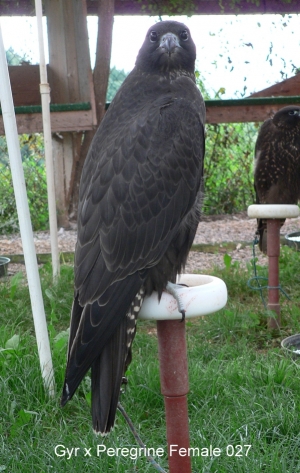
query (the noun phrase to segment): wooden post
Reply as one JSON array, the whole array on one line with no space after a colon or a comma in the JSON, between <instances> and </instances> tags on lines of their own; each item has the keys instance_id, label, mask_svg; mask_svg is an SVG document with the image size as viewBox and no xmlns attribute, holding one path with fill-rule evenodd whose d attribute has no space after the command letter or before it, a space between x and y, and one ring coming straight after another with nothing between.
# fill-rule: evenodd
<instances>
[{"instance_id":1,"label":"wooden post","mask_svg":"<svg viewBox=\"0 0 300 473\"><path fill-rule=\"evenodd\" d=\"M67 103L90 102L93 110L93 122L96 126L95 102L93 91L93 85L88 38L86 14L86 0L46 0L45 7L47 18L49 50L49 82L51 86L51 97L52 103ZM75 133L59 133L53 144L55 151L55 179L57 199L58 222L60 226L66 226L68 221L68 199L71 176L70 168L76 158L78 143Z\"/></svg>"}]
</instances>

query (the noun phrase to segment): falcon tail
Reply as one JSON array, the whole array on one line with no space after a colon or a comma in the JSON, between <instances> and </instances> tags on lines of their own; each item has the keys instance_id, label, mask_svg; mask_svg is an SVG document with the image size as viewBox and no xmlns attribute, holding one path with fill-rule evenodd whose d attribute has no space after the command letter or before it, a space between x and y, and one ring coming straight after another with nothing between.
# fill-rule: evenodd
<instances>
[{"instance_id":1,"label":"falcon tail","mask_svg":"<svg viewBox=\"0 0 300 473\"><path fill-rule=\"evenodd\" d=\"M267 252L267 224L266 220L261 219L257 219L257 229L256 234L259 235L259 247L260 251L264 253L266 256ZM281 225L282 227L286 219L281 219Z\"/></svg>"},{"instance_id":2,"label":"falcon tail","mask_svg":"<svg viewBox=\"0 0 300 473\"><path fill-rule=\"evenodd\" d=\"M259 237L259 241L258 243L260 251L264 253L265 254L267 254L267 226L266 221L262 220L263 219L258 219L257 222L257 229L256 233Z\"/></svg>"},{"instance_id":3,"label":"falcon tail","mask_svg":"<svg viewBox=\"0 0 300 473\"><path fill-rule=\"evenodd\" d=\"M135 297L126 316L121 323L102 351L100 356L96 359L92 365L91 375L92 381L92 416L93 428L96 433L104 434L109 433L114 425L118 401L125 372L131 361L131 347L136 331L136 323L137 317L144 299L144 290L142 287Z\"/></svg>"}]
</instances>

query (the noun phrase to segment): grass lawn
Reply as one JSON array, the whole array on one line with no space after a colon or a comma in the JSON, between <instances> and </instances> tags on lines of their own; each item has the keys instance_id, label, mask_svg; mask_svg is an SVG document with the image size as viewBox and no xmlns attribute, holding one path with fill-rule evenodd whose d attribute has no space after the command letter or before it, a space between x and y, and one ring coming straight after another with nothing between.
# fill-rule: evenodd
<instances>
[{"instance_id":1,"label":"grass lawn","mask_svg":"<svg viewBox=\"0 0 300 473\"><path fill-rule=\"evenodd\" d=\"M193 473L262 473L294 473L300 471L300 361L289 358L280 347L280 340L288 335L300 332L300 255L287 248L282 248L280 266L281 284L293 300L282 298L282 328L279 334L270 334L266 328L267 313L261 301L259 293L248 288L247 281L252 275L252 268L242 269L226 256L224 269L214 271L214 275L221 277L227 283L229 298L226 309L205 318L186 322L190 384L189 403L190 437ZM40 374L30 303L26 282L19 274L10 279L1 279L0 287L0 472L18 473L49 472L117 472L124 473L157 471L142 455L135 455L137 444L120 412L114 431L107 437L96 437L91 429L89 377L82 383L73 399L62 409L58 406L64 375L69 317L73 291L73 269L63 265L59 283L53 287L51 280L51 268L46 265L40 271L51 342L57 392L53 400L45 395ZM133 360L128 373L128 385L120 400L148 448L162 449L163 454L155 460L168 471L163 401L160 391L155 324L139 322L133 352ZM127 454L116 450L123 447L133 449ZM259 275L266 275L266 268L258 267ZM215 450L219 455L209 455L209 447Z\"/></svg>"}]
</instances>

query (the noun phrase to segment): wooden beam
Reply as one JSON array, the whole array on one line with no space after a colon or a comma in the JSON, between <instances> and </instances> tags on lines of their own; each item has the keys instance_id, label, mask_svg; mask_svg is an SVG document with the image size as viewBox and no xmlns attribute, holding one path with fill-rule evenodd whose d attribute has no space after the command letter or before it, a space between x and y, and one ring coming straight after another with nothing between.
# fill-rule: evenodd
<instances>
[{"instance_id":1,"label":"wooden beam","mask_svg":"<svg viewBox=\"0 0 300 473\"><path fill-rule=\"evenodd\" d=\"M287 79L255 93L251 94L250 98L257 97L265 97L288 96L293 96L300 95L300 74L298 74L293 77Z\"/></svg>"},{"instance_id":2,"label":"wooden beam","mask_svg":"<svg viewBox=\"0 0 300 473\"><path fill-rule=\"evenodd\" d=\"M81 111L59 112L51 112L51 128L53 133L58 132L79 132L87 130L91 130L94 128L93 123L93 119L94 115L92 110L87 111ZM43 132L42 117L41 113L32 113L28 114L18 114L16 115L18 134L31 133ZM0 135L4 135L4 129L2 116L0 116Z\"/></svg>"},{"instance_id":3,"label":"wooden beam","mask_svg":"<svg viewBox=\"0 0 300 473\"><path fill-rule=\"evenodd\" d=\"M127 0L115 0L115 9L116 15L161 15L166 14L175 15L201 15L214 14L218 15L223 14L236 14L279 13L300 13L300 4L298 0L291 0L288 2L285 0L258 0L254 2L247 0L196 0L177 2L172 2L169 0L151 1ZM94 1L87 0L88 14L94 14Z\"/></svg>"},{"instance_id":4,"label":"wooden beam","mask_svg":"<svg viewBox=\"0 0 300 473\"><path fill-rule=\"evenodd\" d=\"M251 94L249 98L253 99L261 97L268 97L271 102L271 97L280 97L281 103L279 104L272 103L268 104L250 104L248 98L239 100L240 104L234 105L235 100L229 101L222 101L224 106L210 106L208 101L206 102L207 118L206 123L212 123L254 122L261 122L271 116L284 106L291 105L291 101L294 103L299 105L300 90L300 74L280 82L258 92ZM226 106L223 102L233 102Z\"/></svg>"},{"instance_id":5,"label":"wooden beam","mask_svg":"<svg viewBox=\"0 0 300 473\"><path fill-rule=\"evenodd\" d=\"M9 66L9 73L11 84L14 105L15 107L24 106L41 105L41 99L39 86L40 80L39 65L23 65L21 66ZM55 75L52 71L50 66L48 64L47 70L51 92L51 104L70 103L79 103L86 102L90 103L93 111L92 120L93 125L97 125L95 106L95 101L93 88L91 71L86 71L79 74L79 84L76 89L78 94L67 94L70 99L70 102L61 99L63 98L60 93L60 87L56 86L54 80ZM81 68L82 64L78 66Z\"/></svg>"},{"instance_id":6,"label":"wooden beam","mask_svg":"<svg viewBox=\"0 0 300 473\"><path fill-rule=\"evenodd\" d=\"M0 4L0 16L24 16L22 15L31 16L35 16L35 7L34 2L33 2L29 0L20 0L16 1L12 0L2 0Z\"/></svg>"},{"instance_id":7,"label":"wooden beam","mask_svg":"<svg viewBox=\"0 0 300 473\"><path fill-rule=\"evenodd\" d=\"M183 0L177 4L168 0L161 0L157 1L153 0L148 1L132 0L115 0L115 15L146 15L173 14L256 14L275 13L279 14L300 13L300 4L299 0L259 0L255 1L243 0L193 0L186 2ZM34 3L32 0L1 0L0 5L0 16L20 16L24 15L31 16L35 16ZM87 0L87 7L88 15L97 15L97 2L94 0Z\"/></svg>"},{"instance_id":8,"label":"wooden beam","mask_svg":"<svg viewBox=\"0 0 300 473\"><path fill-rule=\"evenodd\" d=\"M93 110L95 109L93 83L88 40L88 34L86 18L86 5L84 0L67 0L59 1L47 0L45 3L46 7L48 31L49 59L48 76L51 89L51 101L56 104L67 103L90 102Z\"/></svg>"},{"instance_id":9,"label":"wooden beam","mask_svg":"<svg viewBox=\"0 0 300 473\"><path fill-rule=\"evenodd\" d=\"M74 153L73 144L75 140L73 140L73 134L68 132L68 133L58 133L53 135L52 145L53 147L53 153L55 177L57 208L58 213L57 218L59 227L68 227L68 216L65 210L67 205L67 196L65 190L69 189L72 166L73 166L73 157Z\"/></svg>"},{"instance_id":10,"label":"wooden beam","mask_svg":"<svg viewBox=\"0 0 300 473\"><path fill-rule=\"evenodd\" d=\"M290 105L287 103L285 104L259 105L244 105L221 107L215 106L211 107L207 106L206 111L207 116L206 119L206 123L212 124L223 123L256 122L261 122L265 120L270 117L280 109L286 105Z\"/></svg>"},{"instance_id":11,"label":"wooden beam","mask_svg":"<svg viewBox=\"0 0 300 473\"><path fill-rule=\"evenodd\" d=\"M246 122L255 122L264 121L267 117L271 116L282 107L290 104L288 101L287 103L264 105L244 105L212 106L206 105L207 123L223 123ZM53 132L77 132L94 129L91 121L94 113L90 110L88 111L52 112L51 113L51 126ZM19 134L26 133L42 132L42 116L38 113L33 113L29 114L16 114L17 124ZM0 135L4 135L4 130L2 117L0 115Z\"/></svg>"},{"instance_id":12,"label":"wooden beam","mask_svg":"<svg viewBox=\"0 0 300 473\"><path fill-rule=\"evenodd\" d=\"M49 82L51 86L51 98L53 103L57 104L90 102L92 108L89 113L80 114L80 121L78 121L79 115L72 113L68 116L64 114L60 115L51 115L51 123L52 131L59 129L61 139L55 141L56 158L54 162L55 166L57 205L60 224L64 226L68 219L68 197L70 193L70 166L72 162L76 163L77 147L78 141L72 131L93 130L97 122L96 117L88 36L86 2L85 0L45 0L45 10L47 17L49 53Z\"/></svg>"},{"instance_id":13,"label":"wooden beam","mask_svg":"<svg viewBox=\"0 0 300 473\"><path fill-rule=\"evenodd\" d=\"M40 79L39 65L19 65L17 66L8 66L9 74L11 83L14 106L27 105L41 105L41 99L39 87Z\"/></svg>"}]
</instances>

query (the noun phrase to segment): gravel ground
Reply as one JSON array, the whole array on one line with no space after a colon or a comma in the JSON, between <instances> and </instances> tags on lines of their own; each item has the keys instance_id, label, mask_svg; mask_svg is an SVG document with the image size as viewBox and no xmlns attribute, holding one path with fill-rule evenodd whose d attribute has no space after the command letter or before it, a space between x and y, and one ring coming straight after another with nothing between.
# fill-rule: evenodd
<instances>
[{"instance_id":1,"label":"gravel ground","mask_svg":"<svg viewBox=\"0 0 300 473\"><path fill-rule=\"evenodd\" d=\"M218 245L224 242L236 242L236 248L232 250L227 250L220 247L216 248L217 253L199 252L191 251L186 268L186 272L191 272L195 270L208 270L215 266L223 267L223 257L226 252L232 257L233 261L240 261L243 265L252 258L252 250L251 246L241 247L241 242L249 242L253 241L256 228L256 221L248 218L246 212L234 215L204 216L201 221L198 228L194 243L199 244L209 244ZM0 254L3 256L17 254L23 254L22 243L19 233L12 235L4 235L0 236ZM58 237L59 251L64 252L73 252L75 248L76 238L76 227L74 224L70 230L65 230L61 228L58 232ZM34 232L34 240L37 254L50 253L50 245L49 232ZM295 231L300 231L300 216L296 219L287 219L281 230L281 234L284 234ZM9 269L10 274L20 270L21 265L10 264ZM259 264L265 264L267 260L265 256L259 254Z\"/></svg>"}]
</instances>

